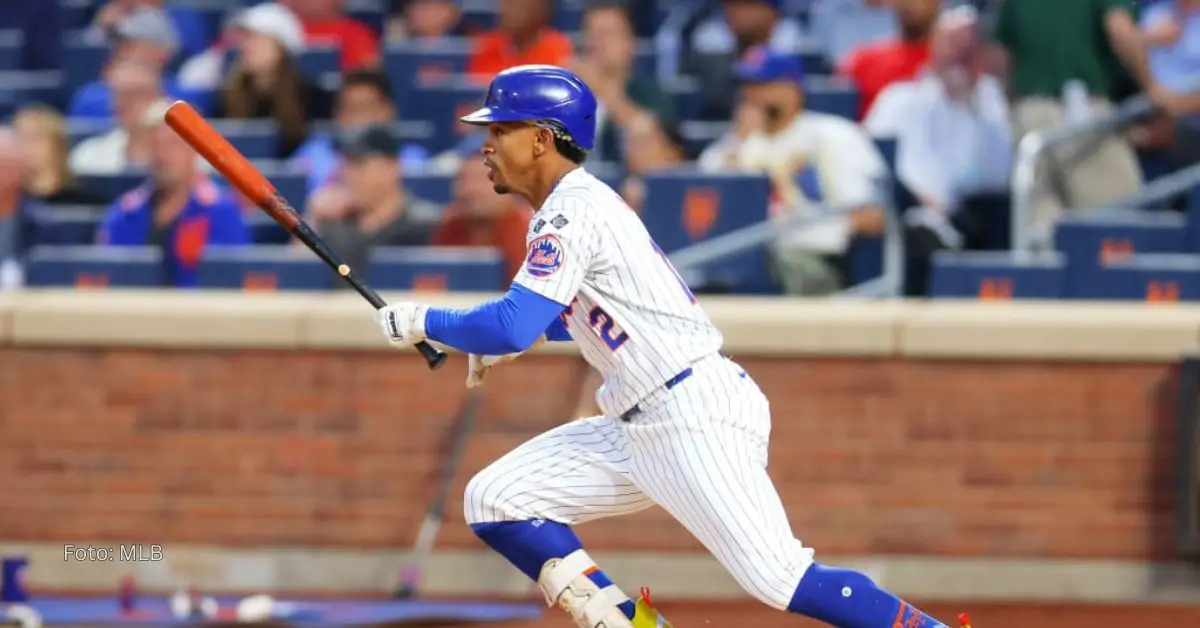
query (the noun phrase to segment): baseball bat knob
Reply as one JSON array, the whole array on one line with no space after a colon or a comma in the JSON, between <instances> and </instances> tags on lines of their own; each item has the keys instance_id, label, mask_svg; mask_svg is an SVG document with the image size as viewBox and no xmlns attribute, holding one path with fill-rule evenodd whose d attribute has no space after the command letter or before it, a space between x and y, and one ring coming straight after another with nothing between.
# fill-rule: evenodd
<instances>
[{"instance_id":1,"label":"baseball bat knob","mask_svg":"<svg viewBox=\"0 0 1200 628\"><path fill-rule=\"evenodd\" d=\"M444 364L447 358L447 354L435 348L426 342L422 341L416 345L418 350L426 360L431 370L437 370Z\"/></svg>"}]
</instances>

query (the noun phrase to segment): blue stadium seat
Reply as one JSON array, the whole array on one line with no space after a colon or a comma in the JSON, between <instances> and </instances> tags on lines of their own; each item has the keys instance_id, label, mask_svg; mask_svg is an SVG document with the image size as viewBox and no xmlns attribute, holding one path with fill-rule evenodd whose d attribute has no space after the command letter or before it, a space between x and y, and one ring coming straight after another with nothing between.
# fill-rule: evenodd
<instances>
[{"instance_id":1,"label":"blue stadium seat","mask_svg":"<svg viewBox=\"0 0 1200 628\"><path fill-rule=\"evenodd\" d=\"M156 247L47 246L36 246L29 251L25 267L27 284L32 287L151 287L160 287L166 285L166 274L161 250Z\"/></svg>"},{"instance_id":2,"label":"blue stadium seat","mask_svg":"<svg viewBox=\"0 0 1200 628\"><path fill-rule=\"evenodd\" d=\"M501 252L490 248L450 247L384 247L374 250L370 256L367 278L369 284L380 290L410 290L494 292L504 290L511 279L505 269Z\"/></svg>"},{"instance_id":3,"label":"blue stadium seat","mask_svg":"<svg viewBox=\"0 0 1200 628\"><path fill-rule=\"evenodd\" d=\"M730 124L726 121L685 120L680 126L680 133L684 140L686 150L693 159L699 156L703 150L722 136L729 128Z\"/></svg>"},{"instance_id":4,"label":"blue stadium seat","mask_svg":"<svg viewBox=\"0 0 1200 628\"><path fill-rule=\"evenodd\" d=\"M250 233L251 242L257 245L281 245L289 243L292 238L290 233L264 212L255 209L246 211L244 218ZM300 207L296 209L302 212L304 208Z\"/></svg>"},{"instance_id":5,"label":"blue stadium seat","mask_svg":"<svg viewBox=\"0 0 1200 628\"><path fill-rule=\"evenodd\" d=\"M230 143L246 157L251 160L262 159L275 159L279 157L280 143L278 125L272 121L264 120L251 120L226 119L209 121L213 127L228 139Z\"/></svg>"},{"instance_id":6,"label":"blue stadium seat","mask_svg":"<svg viewBox=\"0 0 1200 628\"><path fill-rule=\"evenodd\" d=\"M202 288L262 290L302 290L319 291L331 289L336 276L322 261L305 248L289 246L254 246L250 247L208 247L197 269L198 285Z\"/></svg>"},{"instance_id":7,"label":"blue stadium seat","mask_svg":"<svg viewBox=\"0 0 1200 628\"><path fill-rule=\"evenodd\" d=\"M21 30L0 30L0 71L13 71L22 70L24 34Z\"/></svg>"},{"instance_id":8,"label":"blue stadium seat","mask_svg":"<svg viewBox=\"0 0 1200 628\"><path fill-rule=\"evenodd\" d=\"M64 30L68 32L82 29L88 26L89 14L89 9L95 0L58 0L62 7L64 15Z\"/></svg>"},{"instance_id":9,"label":"blue stadium seat","mask_svg":"<svg viewBox=\"0 0 1200 628\"><path fill-rule=\"evenodd\" d=\"M808 76L830 75L833 71L833 67L823 51L815 48L811 48L801 52L801 60L803 65L804 73Z\"/></svg>"},{"instance_id":10,"label":"blue stadium seat","mask_svg":"<svg viewBox=\"0 0 1200 628\"><path fill-rule=\"evenodd\" d=\"M812 111L840 116L853 120L857 119L859 103L859 94L853 86L841 80L822 77L810 77L805 82L805 88L806 108Z\"/></svg>"},{"instance_id":11,"label":"blue stadium seat","mask_svg":"<svg viewBox=\"0 0 1200 628\"><path fill-rule=\"evenodd\" d=\"M108 202L113 202L123 194L137 187L146 181L147 174L143 172L127 172L113 175L97 175L81 176L77 178L80 186L101 196Z\"/></svg>"},{"instance_id":12,"label":"blue stadium seat","mask_svg":"<svg viewBox=\"0 0 1200 628\"><path fill-rule=\"evenodd\" d=\"M378 35L383 34L387 11L386 2L379 0L348 0L345 5L345 10L348 16L361 22L370 28Z\"/></svg>"},{"instance_id":13,"label":"blue stadium seat","mask_svg":"<svg viewBox=\"0 0 1200 628\"><path fill-rule=\"evenodd\" d=\"M302 73L314 80L319 80L326 76L340 74L341 46L321 45L307 47L298 59L298 66Z\"/></svg>"},{"instance_id":14,"label":"blue stadium seat","mask_svg":"<svg viewBox=\"0 0 1200 628\"><path fill-rule=\"evenodd\" d=\"M646 194L642 218L654 240L663 251L670 254L696 243L766 220L770 186L766 177L737 174L701 173L691 168L676 171L655 173L645 176ZM719 260L696 272L686 272L686 276L700 275L704 278L698 282L710 287L720 286L746 293L777 293L777 287L772 279L766 249L759 248Z\"/></svg>"},{"instance_id":15,"label":"blue stadium seat","mask_svg":"<svg viewBox=\"0 0 1200 628\"><path fill-rule=\"evenodd\" d=\"M62 73L55 71L25 72L21 71L0 71L0 105L0 119L6 119L23 106L36 103L59 106L61 101Z\"/></svg>"},{"instance_id":16,"label":"blue stadium seat","mask_svg":"<svg viewBox=\"0 0 1200 628\"><path fill-rule=\"evenodd\" d=\"M1084 290L1076 290L1072 296L1082 299L1105 300L1140 300L1158 302L1193 301L1200 300L1200 255L1179 253L1146 253L1110 262L1097 271L1100 280L1090 282Z\"/></svg>"},{"instance_id":17,"label":"blue stadium seat","mask_svg":"<svg viewBox=\"0 0 1200 628\"><path fill-rule=\"evenodd\" d=\"M1056 248L1065 254L1068 264L1068 296L1083 298L1105 290L1103 284L1109 280L1101 267L1106 263L1136 254L1179 252L1183 250L1186 232L1185 217L1173 213L1157 212L1124 211L1063 219L1056 223L1054 239Z\"/></svg>"},{"instance_id":18,"label":"blue stadium seat","mask_svg":"<svg viewBox=\"0 0 1200 628\"><path fill-rule=\"evenodd\" d=\"M405 175L403 181L407 190L417 197L427 201L444 205L452 201L453 189L453 176L446 174L437 174L421 173Z\"/></svg>"},{"instance_id":19,"label":"blue stadium seat","mask_svg":"<svg viewBox=\"0 0 1200 628\"><path fill-rule=\"evenodd\" d=\"M1186 216L1187 214L1187 235L1185 239L1185 246L1187 251L1200 251L1200 184L1191 189L1187 197Z\"/></svg>"},{"instance_id":20,"label":"blue stadium seat","mask_svg":"<svg viewBox=\"0 0 1200 628\"><path fill-rule=\"evenodd\" d=\"M406 120L422 120L430 122L433 127L433 132L426 148L434 154L454 147L471 128L459 122L460 117L481 106L487 85L460 76L451 78L421 87L420 98L411 98L400 103L401 117Z\"/></svg>"},{"instance_id":21,"label":"blue stadium seat","mask_svg":"<svg viewBox=\"0 0 1200 628\"><path fill-rule=\"evenodd\" d=\"M929 285L929 295L935 298L977 298L991 300L1024 299L1060 299L1065 294L1066 264L1063 254L1057 253L1038 255L1016 252L970 252L940 251L933 256Z\"/></svg>"},{"instance_id":22,"label":"blue stadium seat","mask_svg":"<svg viewBox=\"0 0 1200 628\"><path fill-rule=\"evenodd\" d=\"M467 38L449 38L430 42L413 41L386 45L384 53L384 66L392 84L393 96L399 104L401 116L413 120L408 99L417 89L433 80L441 80L464 73L473 47L471 40Z\"/></svg>"},{"instance_id":23,"label":"blue stadium seat","mask_svg":"<svg viewBox=\"0 0 1200 628\"><path fill-rule=\"evenodd\" d=\"M106 206L81 205L83 206L55 206L42 208L33 214L35 245L87 245L95 242L96 230L107 210Z\"/></svg>"},{"instance_id":24,"label":"blue stadium seat","mask_svg":"<svg viewBox=\"0 0 1200 628\"><path fill-rule=\"evenodd\" d=\"M64 44L63 91L68 97L81 87L98 79L110 55L110 48L106 45L95 45L68 38Z\"/></svg>"},{"instance_id":25,"label":"blue stadium seat","mask_svg":"<svg viewBox=\"0 0 1200 628\"><path fill-rule=\"evenodd\" d=\"M699 83L691 77L679 76L672 79L661 80L659 84L662 89L673 100L675 110L683 120L700 118L701 109L704 103L700 96L701 92Z\"/></svg>"},{"instance_id":26,"label":"blue stadium seat","mask_svg":"<svg viewBox=\"0 0 1200 628\"><path fill-rule=\"evenodd\" d=\"M495 0L465 0L459 4L463 15L461 21L464 30L469 34L492 29L496 24L496 5Z\"/></svg>"}]
</instances>

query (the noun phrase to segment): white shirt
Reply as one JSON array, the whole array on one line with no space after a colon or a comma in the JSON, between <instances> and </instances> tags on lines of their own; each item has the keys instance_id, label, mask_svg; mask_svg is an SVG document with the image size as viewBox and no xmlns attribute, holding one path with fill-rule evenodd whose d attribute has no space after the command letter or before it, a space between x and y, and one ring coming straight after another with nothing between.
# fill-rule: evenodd
<instances>
[{"instance_id":1,"label":"white shirt","mask_svg":"<svg viewBox=\"0 0 1200 628\"><path fill-rule=\"evenodd\" d=\"M70 151L68 161L70 171L77 175L106 175L122 173L128 169L127 154L129 135L125 129L118 128L104 134L83 140Z\"/></svg>"},{"instance_id":2,"label":"white shirt","mask_svg":"<svg viewBox=\"0 0 1200 628\"><path fill-rule=\"evenodd\" d=\"M790 124L774 135L757 134L740 143L730 132L703 151L698 161L699 169L710 171L736 171L766 174L772 181L775 199L771 208L772 215L779 216L797 213L828 214L830 210L875 205L882 201L882 184L888 177L887 165L878 149L864 131L852 121L840 116L806 111L797 115ZM795 231L782 238L787 244L824 252L839 253L845 250L852 234L849 215L839 212L811 226Z\"/></svg>"},{"instance_id":3,"label":"white shirt","mask_svg":"<svg viewBox=\"0 0 1200 628\"><path fill-rule=\"evenodd\" d=\"M609 416L619 416L700 359L720 351L724 339L652 239L638 215L610 187L580 167L564 176L538 211L532 216L527 234L527 259L513 281L567 307L563 321L586 361L602 374L604 382L597 394L598 406Z\"/></svg>"},{"instance_id":4,"label":"white shirt","mask_svg":"<svg viewBox=\"0 0 1200 628\"><path fill-rule=\"evenodd\" d=\"M1008 186L1013 156L1013 140L1007 99L998 80L990 75L979 78L969 101L961 102L949 99L940 80L930 73L916 80L896 83L886 87L871 107L863 126L875 137L895 137L897 145L896 166L898 178L918 197L929 199L944 211L954 211L965 196L981 191L1004 190Z\"/></svg>"}]
</instances>

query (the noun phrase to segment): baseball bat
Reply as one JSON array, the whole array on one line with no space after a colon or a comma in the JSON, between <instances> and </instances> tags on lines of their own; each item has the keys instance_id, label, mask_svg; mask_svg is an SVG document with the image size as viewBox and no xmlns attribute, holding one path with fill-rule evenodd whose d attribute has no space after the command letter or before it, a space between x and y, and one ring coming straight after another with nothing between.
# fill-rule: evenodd
<instances>
[{"instance_id":1,"label":"baseball bat","mask_svg":"<svg viewBox=\"0 0 1200 628\"><path fill-rule=\"evenodd\" d=\"M407 563L401 571L400 582L394 592L396 598L410 598L417 595L425 563L432 549L444 518L445 507L450 488L471 435L483 398L482 390L477 388L468 392L452 428L450 447L433 500L421 525Z\"/></svg>"},{"instance_id":2,"label":"baseball bat","mask_svg":"<svg viewBox=\"0 0 1200 628\"><path fill-rule=\"evenodd\" d=\"M176 101L166 110L165 123L254 204L302 242L375 308L381 309L387 306L386 302L342 261L312 229L260 171L256 168L194 109L185 101ZM437 369L445 362L446 354L422 340L415 345L431 369Z\"/></svg>"}]
</instances>

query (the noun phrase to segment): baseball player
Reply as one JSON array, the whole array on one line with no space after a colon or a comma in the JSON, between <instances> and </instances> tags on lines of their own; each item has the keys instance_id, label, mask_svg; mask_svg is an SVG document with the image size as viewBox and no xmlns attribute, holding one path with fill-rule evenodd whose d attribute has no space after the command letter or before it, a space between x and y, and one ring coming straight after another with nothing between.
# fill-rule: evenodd
<instances>
[{"instance_id":1,"label":"baseball player","mask_svg":"<svg viewBox=\"0 0 1200 628\"><path fill-rule=\"evenodd\" d=\"M468 124L488 127L481 155L497 193L521 195L537 209L528 227L526 260L504 297L467 310L444 309L407 301L381 309L378 320L386 337L397 347L431 339L469 354L468 386L478 385L492 364L518 355L540 341L576 341L587 362L604 376L596 398L603 415L571 422L531 439L478 473L465 488L465 517L477 536L538 584L549 605L559 605L582 628L651 628L671 625L649 604L647 591L635 600L619 589L588 555L570 526L660 505L697 537L751 595L773 607L814 618L842 628L934 628L945 626L881 588L861 573L814 563L813 552L793 536L785 510L766 470L770 417L768 400L744 370L721 353L723 338L637 217L613 190L581 167L595 136L597 102L589 87L574 73L555 66L516 66L494 77L482 108L461 119Z\"/></svg>"}]
</instances>

